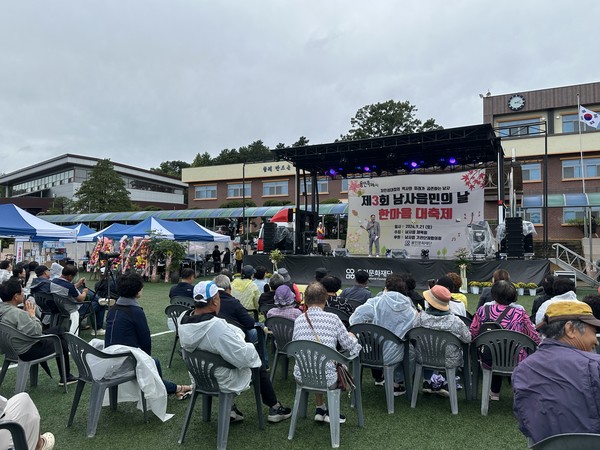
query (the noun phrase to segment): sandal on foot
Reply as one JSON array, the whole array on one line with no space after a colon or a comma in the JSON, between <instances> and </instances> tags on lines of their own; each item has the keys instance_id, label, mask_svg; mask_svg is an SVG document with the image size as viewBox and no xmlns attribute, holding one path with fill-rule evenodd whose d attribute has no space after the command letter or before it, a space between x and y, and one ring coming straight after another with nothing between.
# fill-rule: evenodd
<instances>
[{"instance_id":1,"label":"sandal on foot","mask_svg":"<svg viewBox=\"0 0 600 450\"><path fill-rule=\"evenodd\" d=\"M175 395L178 400L182 400L186 399L190 397L192 393L192 386L186 385L178 385L177 388Z\"/></svg>"}]
</instances>

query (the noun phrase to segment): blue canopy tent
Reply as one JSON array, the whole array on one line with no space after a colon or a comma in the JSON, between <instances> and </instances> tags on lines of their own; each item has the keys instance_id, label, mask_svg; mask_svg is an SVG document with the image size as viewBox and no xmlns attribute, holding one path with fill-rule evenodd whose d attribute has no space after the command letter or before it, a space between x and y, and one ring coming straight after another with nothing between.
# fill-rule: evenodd
<instances>
[{"instance_id":1,"label":"blue canopy tent","mask_svg":"<svg viewBox=\"0 0 600 450\"><path fill-rule=\"evenodd\" d=\"M123 230L130 228L130 226L118 223L113 223L113 224L99 231L86 235L79 235L77 239L80 242L92 242L96 241L100 237L106 237L114 239L117 238L117 239L128 233L122 233Z\"/></svg>"},{"instance_id":2,"label":"blue canopy tent","mask_svg":"<svg viewBox=\"0 0 600 450\"><path fill-rule=\"evenodd\" d=\"M152 233L164 238L179 241L197 241L220 242L229 242L231 237L213 232L203 227L191 220L179 222L163 220L152 217L149 217L143 221L126 229L120 231L121 237L126 234L128 237L139 236L146 236Z\"/></svg>"},{"instance_id":3,"label":"blue canopy tent","mask_svg":"<svg viewBox=\"0 0 600 450\"><path fill-rule=\"evenodd\" d=\"M78 223L80 224L66 226L69 228L74 229L77 233L78 236L81 236L91 234L95 232L95 230L82 223Z\"/></svg>"},{"instance_id":4,"label":"blue canopy tent","mask_svg":"<svg viewBox=\"0 0 600 450\"><path fill-rule=\"evenodd\" d=\"M76 231L71 229L48 222L27 212L13 204L0 205L0 216L2 219L0 222L0 236L7 237L26 238L37 242L47 240L58 240L62 238L69 238L73 239L76 235Z\"/></svg>"}]
</instances>

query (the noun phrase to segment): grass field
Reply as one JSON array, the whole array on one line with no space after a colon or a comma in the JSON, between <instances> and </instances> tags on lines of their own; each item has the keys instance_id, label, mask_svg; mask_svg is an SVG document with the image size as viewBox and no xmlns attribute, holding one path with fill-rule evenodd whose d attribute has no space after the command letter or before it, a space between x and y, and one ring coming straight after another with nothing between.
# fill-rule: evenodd
<instances>
[{"instance_id":1,"label":"grass field","mask_svg":"<svg viewBox=\"0 0 600 450\"><path fill-rule=\"evenodd\" d=\"M480 416L480 401L466 401L463 392L459 393L459 415L451 415L449 400L434 395L420 396L416 408L411 410L407 396L396 398L395 414L388 416L383 388L374 386L369 370L364 372L363 393L365 428L358 428L356 416L345 396L342 402L342 411L349 419L341 427L341 447L351 449L464 449L526 449L526 440L519 431L512 413L512 396L508 383L504 384L500 402L492 402L488 417ZM149 423L144 424L142 413L131 403L120 404L116 412L103 408L95 438L86 438L87 408L90 388L85 389L73 426L66 428L75 387L71 385L67 395L57 385L57 374L53 381L40 371L39 387L27 389L42 415L42 431L51 431L56 435L57 449L79 449L88 447L95 450L112 449L175 449L188 402L169 398L167 411L176 416L164 423L149 413ZM329 425L313 423L310 413L308 419L300 419L294 440L286 440L290 421L266 426L264 432L258 429L252 392L247 390L235 402L245 414L245 421L231 426L229 434L229 448L294 449L311 449L330 448ZM164 309L168 303L168 291L171 285L147 283L140 303L145 308L152 334L167 331ZM209 424L201 421L201 404L197 404L183 448L214 448L216 444L216 425L217 401L213 402L213 419ZM161 360L165 377L179 384L188 383L189 378L180 357L176 354L171 369L166 368L174 334L169 333L153 337L153 356ZM273 384L282 404L292 407L295 387L291 375L284 381L279 370ZM13 394L16 369L10 369L0 389L2 396L9 397ZM521 303L530 311L532 297L523 297ZM476 305L478 296L469 295L470 310ZM89 340L90 334L84 330L82 337ZM51 369L56 375L56 366L51 362ZM310 401L309 412L314 406L314 401ZM579 292L581 298L587 293ZM72 364L75 375L77 368Z\"/></svg>"}]
</instances>

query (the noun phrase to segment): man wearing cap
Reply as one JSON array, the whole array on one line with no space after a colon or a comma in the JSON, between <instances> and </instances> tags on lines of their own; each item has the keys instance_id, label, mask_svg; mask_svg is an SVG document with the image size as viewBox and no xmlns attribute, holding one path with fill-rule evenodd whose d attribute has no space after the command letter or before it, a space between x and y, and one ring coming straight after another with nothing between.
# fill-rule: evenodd
<instances>
[{"instance_id":1,"label":"man wearing cap","mask_svg":"<svg viewBox=\"0 0 600 450\"><path fill-rule=\"evenodd\" d=\"M221 302L220 295L221 290L213 281L204 281L197 284L194 289L194 309L183 314L180 318L179 335L182 348L187 351L192 352L197 349L219 354L225 360L236 367L236 369L221 368L216 371L215 375L221 391L239 394L249 387L251 379L251 368L260 368L260 387L263 403L269 407L268 421L274 423L288 419L291 415L291 409L285 407L278 401L268 374L263 366L254 346L244 341L244 333L238 328L217 317L220 311ZM243 414L234 406L231 413L231 421L238 421L243 420Z\"/></svg>"},{"instance_id":2,"label":"man wearing cap","mask_svg":"<svg viewBox=\"0 0 600 450\"><path fill-rule=\"evenodd\" d=\"M231 285L231 295L239 300L242 305L249 311L258 311L260 293L257 285L254 283L252 278L255 272L254 266L249 265L242 266L242 277L234 279Z\"/></svg>"},{"instance_id":3,"label":"man wearing cap","mask_svg":"<svg viewBox=\"0 0 600 450\"><path fill-rule=\"evenodd\" d=\"M548 307L541 323L538 327L545 336L537 351L521 362L514 370L512 380L514 399L513 409L521 430L532 444L553 435L565 433L600 433L600 356L594 352L598 343L596 336L600 321L593 316L590 306L582 302L555 302Z\"/></svg>"}]
</instances>

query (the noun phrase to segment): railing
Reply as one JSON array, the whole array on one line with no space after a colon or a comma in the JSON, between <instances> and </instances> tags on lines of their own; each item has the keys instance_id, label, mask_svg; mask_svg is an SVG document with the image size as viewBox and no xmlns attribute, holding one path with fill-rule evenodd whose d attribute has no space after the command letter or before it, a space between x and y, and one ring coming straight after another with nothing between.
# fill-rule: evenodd
<instances>
[{"instance_id":1,"label":"railing","mask_svg":"<svg viewBox=\"0 0 600 450\"><path fill-rule=\"evenodd\" d=\"M597 273L597 269L595 264L566 247L558 243L552 244L552 248L556 250L556 260L565 264L566 264L578 274L578 278L583 279L597 285L596 279Z\"/></svg>"}]
</instances>

